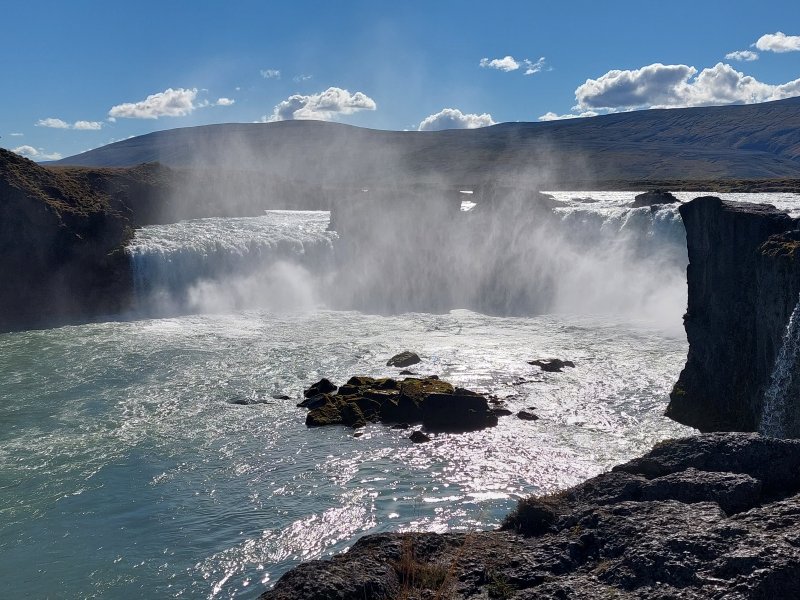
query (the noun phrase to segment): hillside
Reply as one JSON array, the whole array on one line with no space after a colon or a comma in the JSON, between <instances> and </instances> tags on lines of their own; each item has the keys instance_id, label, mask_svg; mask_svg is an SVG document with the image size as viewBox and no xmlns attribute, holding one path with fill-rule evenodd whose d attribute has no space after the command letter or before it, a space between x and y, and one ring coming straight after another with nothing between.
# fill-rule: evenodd
<instances>
[{"instance_id":1,"label":"hillside","mask_svg":"<svg viewBox=\"0 0 800 600\"><path fill-rule=\"evenodd\" d=\"M800 177L800 97L761 104L629 112L589 118L536 123L506 123L480 129L427 132L398 132L363 129L340 124L315 121L212 125L154 132L60 160L53 165L126 166L156 161L168 166L256 170L311 184L344 185L403 182L410 178L418 182L476 185L501 178L510 183L557 188L578 181L589 185L616 180L635 181L663 180L775 179Z\"/></svg>"}]
</instances>

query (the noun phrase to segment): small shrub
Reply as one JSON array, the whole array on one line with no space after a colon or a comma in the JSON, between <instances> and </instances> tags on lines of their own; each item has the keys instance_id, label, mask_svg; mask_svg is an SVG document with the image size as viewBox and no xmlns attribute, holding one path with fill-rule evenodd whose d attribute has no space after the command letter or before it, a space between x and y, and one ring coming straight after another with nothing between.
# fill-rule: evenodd
<instances>
[{"instance_id":1,"label":"small shrub","mask_svg":"<svg viewBox=\"0 0 800 600\"><path fill-rule=\"evenodd\" d=\"M565 496L565 492L538 497L532 497L520 500L515 510L506 517L501 526L501 530L512 530L526 536L534 536L541 535L551 530L559 515L561 506Z\"/></svg>"}]
</instances>

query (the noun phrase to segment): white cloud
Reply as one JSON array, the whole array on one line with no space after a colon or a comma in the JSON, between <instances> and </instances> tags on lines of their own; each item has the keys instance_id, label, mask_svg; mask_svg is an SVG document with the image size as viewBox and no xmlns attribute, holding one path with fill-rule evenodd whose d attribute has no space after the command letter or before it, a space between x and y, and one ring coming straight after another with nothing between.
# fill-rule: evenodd
<instances>
[{"instance_id":1,"label":"white cloud","mask_svg":"<svg viewBox=\"0 0 800 600\"><path fill-rule=\"evenodd\" d=\"M224 97L220 97L214 104L216 106L230 106L234 104L235 100L228 98Z\"/></svg>"},{"instance_id":2,"label":"white cloud","mask_svg":"<svg viewBox=\"0 0 800 600\"><path fill-rule=\"evenodd\" d=\"M473 129L493 125L495 123L490 114L484 113L479 115L470 113L466 114L457 109L450 108L446 108L438 113L429 116L422 120L418 128L419 131L434 131L448 129Z\"/></svg>"},{"instance_id":3,"label":"white cloud","mask_svg":"<svg viewBox=\"0 0 800 600\"><path fill-rule=\"evenodd\" d=\"M74 123L73 128L77 130L100 130L104 123L96 121L91 121L79 120Z\"/></svg>"},{"instance_id":4,"label":"white cloud","mask_svg":"<svg viewBox=\"0 0 800 600\"><path fill-rule=\"evenodd\" d=\"M523 61L526 67L524 75L530 75L535 74L543 70L545 66L545 57L540 57L537 61L533 62L527 59Z\"/></svg>"},{"instance_id":5,"label":"white cloud","mask_svg":"<svg viewBox=\"0 0 800 600\"><path fill-rule=\"evenodd\" d=\"M730 60L743 61L748 62L758 60L759 56L757 52L746 50L736 51L730 52L725 55L725 58Z\"/></svg>"},{"instance_id":6,"label":"white cloud","mask_svg":"<svg viewBox=\"0 0 800 600\"><path fill-rule=\"evenodd\" d=\"M25 135L22 133L16 132L12 132L14 133L10 133L9 136L14 137L21 137Z\"/></svg>"},{"instance_id":7,"label":"white cloud","mask_svg":"<svg viewBox=\"0 0 800 600\"><path fill-rule=\"evenodd\" d=\"M520 63L511 56L509 55L503 58L495 59L482 58L479 63L479 66L486 68L491 68L500 70L506 72L510 72L520 68Z\"/></svg>"},{"instance_id":8,"label":"white cloud","mask_svg":"<svg viewBox=\"0 0 800 600\"><path fill-rule=\"evenodd\" d=\"M295 83L303 82L312 79L312 75L302 74L298 74L300 75L297 75L292 78Z\"/></svg>"},{"instance_id":9,"label":"white cloud","mask_svg":"<svg viewBox=\"0 0 800 600\"><path fill-rule=\"evenodd\" d=\"M76 121L73 125L61 119L50 117L52 118L40 119L35 126L42 127L62 129L87 130L97 130L101 129L103 124L102 122L82 120Z\"/></svg>"},{"instance_id":10,"label":"white cloud","mask_svg":"<svg viewBox=\"0 0 800 600\"><path fill-rule=\"evenodd\" d=\"M127 118L156 119L160 117L178 117L188 115L197 107L193 104L198 92L197 88L189 89L180 88L176 89L169 88L163 92L150 95L144 100L132 103L125 103L114 106L110 109L108 115L115 118Z\"/></svg>"},{"instance_id":11,"label":"white cloud","mask_svg":"<svg viewBox=\"0 0 800 600\"><path fill-rule=\"evenodd\" d=\"M592 111L585 111L577 114L573 113L569 113L560 115L556 113L552 112L548 112L538 118L539 121L550 121L559 120L580 118L597 116L599 113Z\"/></svg>"},{"instance_id":12,"label":"white cloud","mask_svg":"<svg viewBox=\"0 0 800 600\"><path fill-rule=\"evenodd\" d=\"M766 34L761 36L754 45L758 50L780 53L795 51L800 51L800 36L789 36L779 31L773 34Z\"/></svg>"},{"instance_id":13,"label":"white cloud","mask_svg":"<svg viewBox=\"0 0 800 600\"><path fill-rule=\"evenodd\" d=\"M276 69L266 69L260 71L261 75L266 79L281 79L281 71Z\"/></svg>"},{"instance_id":14,"label":"white cloud","mask_svg":"<svg viewBox=\"0 0 800 600\"><path fill-rule=\"evenodd\" d=\"M261 122L270 122L286 120L307 119L330 120L342 115L348 115L361 110L376 110L376 105L375 101L361 92L351 93L347 90L336 87L331 87L319 94L304 95L296 94L291 96L274 107L272 115L262 117Z\"/></svg>"},{"instance_id":15,"label":"white cloud","mask_svg":"<svg viewBox=\"0 0 800 600\"><path fill-rule=\"evenodd\" d=\"M11 151L25 157L34 160L46 161L47 160L57 160L62 158L61 153L45 153L41 148L37 149L29 145L24 145L13 149Z\"/></svg>"},{"instance_id":16,"label":"white cloud","mask_svg":"<svg viewBox=\"0 0 800 600\"><path fill-rule=\"evenodd\" d=\"M777 85L767 84L736 70L728 64L719 63L713 67L704 69L698 74L696 67L684 65L665 65L657 63L634 70L612 70L597 79L589 79L576 89L577 110L605 109L611 111L645 108L663 108L741 103L745 104L762 102L800 95L800 79Z\"/></svg>"},{"instance_id":17,"label":"white cloud","mask_svg":"<svg viewBox=\"0 0 800 600\"><path fill-rule=\"evenodd\" d=\"M61 119L49 117L51 118L41 119L36 123L36 126L41 127L53 128L64 129L70 129L70 124L66 122Z\"/></svg>"}]
</instances>

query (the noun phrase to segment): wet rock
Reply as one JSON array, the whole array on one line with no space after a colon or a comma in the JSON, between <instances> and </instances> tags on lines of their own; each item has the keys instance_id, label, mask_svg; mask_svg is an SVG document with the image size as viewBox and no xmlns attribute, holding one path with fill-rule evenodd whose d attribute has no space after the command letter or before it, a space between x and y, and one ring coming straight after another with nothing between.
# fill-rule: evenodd
<instances>
[{"instance_id":1,"label":"wet rock","mask_svg":"<svg viewBox=\"0 0 800 600\"><path fill-rule=\"evenodd\" d=\"M432 439L420 430L416 430L408 438L414 443L423 443L428 442Z\"/></svg>"},{"instance_id":2,"label":"wet rock","mask_svg":"<svg viewBox=\"0 0 800 600\"><path fill-rule=\"evenodd\" d=\"M571 361L554 358L552 359L537 359L532 361L528 361L528 364L540 367L542 371L549 372L561 372L566 367L574 368L575 364Z\"/></svg>"},{"instance_id":3,"label":"wet rock","mask_svg":"<svg viewBox=\"0 0 800 600\"><path fill-rule=\"evenodd\" d=\"M397 367L407 367L421 362L421 358L416 353L408 351L404 351L392 357L387 361L386 366Z\"/></svg>"},{"instance_id":4,"label":"wet rock","mask_svg":"<svg viewBox=\"0 0 800 600\"><path fill-rule=\"evenodd\" d=\"M235 396L228 399L226 402L233 405L248 406L263 404L270 404L266 399L254 396Z\"/></svg>"},{"instance_id":5,"label":"wet rock","mask_svg":"<svg viewBox=\"0 0 800 600\"><path fill-rule=\"evenodd\" d=\"M636 195L631 206L634 208L645 207L656 207L665 204L671 204L681 202L672 194L665 190L652 190Z\"/></svg>"},{"instance_id":6,"label":"wet rock","mask_svg":"<svg viewBox=\"0 0 800 600\"><path fill-rule=\"evenodd\" d=\"M391 429L402 430L408 429L412 426L408 423L398 423L391 426Z\"/></svg>"},{"instance_id":7,"label":"wet rock","mask_svg":"<svg viewBox=\"0 0 800 600\"><path fill-rule=\"evenodd\" d=\"M273 395L272 398L278 400L290 400L291 398L290 396L281 394L279 395Z\"/></svg>"},{"instance_id":8,"label":"wet rock","mask_svg":"<svg viewBox=\"0 0 800 600\"><path fill-rule=\"evenodd\" d=\"M328 402L328 394L319 394L319 395L307 398L301 402L296 406L311 409L316 408Z\"/></svg>"},{"instance_id":9,"label":"wet rock","mask_svg":"<svg viewBox=\"0 0 800 600\"><path fill-rule=\"evenodd\" d=\"M306 426L313 427L340 424L344 424L344 420L340 410L340 405L337 400L327 395L323 396L324 402L309 411L306 418Z\"/></svg>"},{"instance_id":10,"label":"wet rock","mask_svg":"<svg viewBox=\"0 0 800 600\"><path fill-rule=\"evenodd\" d=\"M517 415L519 419L524 420L531 421L535 421L539 419L540 418L536 415L530 412L522 410L524 411L518 411Z\"/></svg>"},{"instance_id":11,"label":"wet rock","mask_svg":"<svg viewBox=\"0 0 800 600\"><path fill-rule=\"evenodd\" d=\"M497 417L513 415L512 411L504 407L495 407L489 410Z\"/></svg>"},{"instance_id":12,"label":"wet rock","mask_svg":"<svg viewBox=\"0 0 800 600\"><path fill-rule=\"evenodd\" d=\"M405 369L399 372L400 375L414 375L416 374L412 371Z\"/></svg>"},{"instance_id":13,"label":"wet rock","mask_svg":"<svg viewBox=\"0 0 800 600\"><path fill-rule=\"evenodd\" d=\"M307 398L319 395L320 394L325 394L333 392L337 390L337 386L333 384L329 379L323 378L304 391L304 396Z\"/></svg>"},{"instance_id":14,"label":"wet rock","mask_svg":"<svg viewBox=\"0 0 800 600\"><path fill-rule=\"evenodd\" d=\"M308 397L297 406L311 409L305 421L310 427L326 425L341 424L353 427L362 427L369 422L399 423L403 424L422 423L432 431L469 431L495 425L498 417L489 408L485 397L471 390L459 389L458 394L451 384L433 376L424 378L414 377L398 380L391 378L353 377L335 393L321 393ZM308 390L331 389L329 385L317 383Z\"/></svg>"},{"instance_id":15,"label":"wet rock","mask_svg":"<svg viewBox=\"0 0 800 600\"><path fill-rule=\"evenodd\" d=\"M422 406L422 423L428 431L441 431L460 432L473 431L497 425L497 416L489 408L486 398L476 393L465 394L462 389L460 393L431 393L426 397Z\"/></svg>"}]
</instances>

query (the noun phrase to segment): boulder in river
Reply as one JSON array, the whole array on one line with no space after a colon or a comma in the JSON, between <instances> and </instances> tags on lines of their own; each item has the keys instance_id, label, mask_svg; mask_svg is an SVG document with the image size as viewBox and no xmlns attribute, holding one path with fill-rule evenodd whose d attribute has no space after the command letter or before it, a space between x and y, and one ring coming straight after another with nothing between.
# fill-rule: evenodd
<instances>
[{"instance_id":1,"label":"boulder in river","mask_svg":"<svg viewBox=\"0 0 800 600\"><path fill-rule=\"evenodd\" d=\"M402 368L410 366L421 362L421 358L416 353L409 351L404 351L392 357L387 361L386 366Z\"/></svg>"},{"instance_id":2,"label":"boulder in river","mask_svg":"<svg viewBox=\"0 0 800 600\"><path fill-rule=\"evenodd\" d=\"M432 439L423 432L418 430L412 433L408 438L414 443L423 443L428 442Z\"/></svg>"},{"instance_id":3,"label":"boulder in river","mask_svg":"<svg viewBox=\"0 0 800 600\"><path fill-rule=\"evenodd\" d=\"M331 383L323 388L339 389L336 393L318 393L320 387L317 383L303 393L309 395L299 406L310 409L305 422L310 427L337 424L360 427L370 422L397 423L401 424L422 423L428 431L448 431L459 432L475 430L497 425L497 416L490 408L486 397L473 391L457 388L437 377L408 377L402 380L391 378L351 377L346 384L337 388Z\"/></svg>"},{"instance_id":4,"label":"boulder in river","mask_svg":"<svg viewBox=\"0 0 800 600\"><path fill-rule=\"evenodd\" d=\"M677 203L681 201L668 191L664 190L651 190L646 192L636 195L631 206L634 208L645 207L655 207L659 205Z\"/></svg>"},{"instance_id":5,"label":"boulder in river","mask_svg":"<svg viewBox=\"0 0 800 600\"><path fill-rule=\"evenodd\" d=\"M561 372L566 367L574 368L575 366L574 362L568 360L564 360L556 358L551 358L547 359L537 359L532 361L528 361L528 364L540 367L542 371L549 372Z\"/></svg>"},{"instance_id":6,"label":"boulder in river","mask_svg":"<svg viewBox=\"0 0 800 600\"><path fill-rule=\"evenodd\" d=\"M539 417L533 413L523 410L517 413L518 418L522 420L534 421L539 419Z\"/></svg>"}]
</instances>

